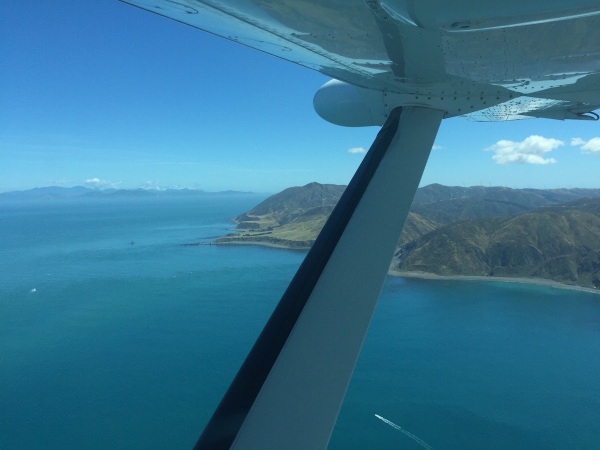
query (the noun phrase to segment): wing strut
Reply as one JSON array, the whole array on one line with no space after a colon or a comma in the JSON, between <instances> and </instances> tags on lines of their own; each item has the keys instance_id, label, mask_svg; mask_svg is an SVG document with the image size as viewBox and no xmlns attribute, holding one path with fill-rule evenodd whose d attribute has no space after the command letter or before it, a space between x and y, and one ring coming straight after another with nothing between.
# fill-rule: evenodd
<instances>
[{"instance_id":1,"label":"wing strut","mask_svg":"<svg viewBox=\"0 0 600 450\"><path fill-rule=\"evenodd\" d=\"M330 217L281 299L198 441L194 449L236 448L249 449L292 449L323 448L327 446L388 269L442 118L443 111L417 107L403 107L392 111Z\"/></svg>"}]
</instances>

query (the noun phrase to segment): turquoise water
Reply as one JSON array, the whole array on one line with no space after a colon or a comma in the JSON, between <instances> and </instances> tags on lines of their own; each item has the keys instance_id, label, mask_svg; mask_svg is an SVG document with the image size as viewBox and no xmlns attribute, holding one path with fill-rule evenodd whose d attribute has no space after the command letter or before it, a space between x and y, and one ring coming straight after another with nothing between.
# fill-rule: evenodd
<instances>
[{"instance_id":1,"label":"turquoise water","mask_svg":"<svg viewBox=\"0 0 600 450\"><path fill-rule=\"evenodd\" d=\"M207 197L110 201L68 201L21 205L0 204L0 448L191 448L303 257L304 253L253 247L183 246L187 243L208 243L231 227L230 218L257 204L259 196L211 196ZM551 288L498 283L418 280L388 277L329 448L453 448L600 448L600 296ZM376 418L375 413L400 426L403 432Z\"/></svg>"}]
</instances>

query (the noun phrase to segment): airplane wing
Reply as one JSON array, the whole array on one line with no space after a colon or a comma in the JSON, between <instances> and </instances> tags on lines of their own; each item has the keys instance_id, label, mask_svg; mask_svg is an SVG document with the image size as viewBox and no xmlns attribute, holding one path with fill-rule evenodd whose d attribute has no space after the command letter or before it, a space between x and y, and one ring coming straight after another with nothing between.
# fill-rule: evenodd
<instances>
[{"instance_id":1,"label":"airplane wing","mask_svg":"<svg viewBox=\"0 0 600 450\"><path fill-rule=\"evenodd\" d=\"M197 442L196 448L300 449L326 448L392 257L442 118L461 116L471 120L498 121L539 117L555 119L598 120L594 110L600 108L600 3L588 0L493 0L213 0L122 0L122 1L323 73L333 78L316 93L313 102L316 111L327 121L346 126L383 125L382 129Z\"/></svg>"},{"instance_id":2,"label":"airplane wing","mask_svg":"<svg viewBox=\"0 0 600 450\"><path fill-rule=\"evenodd\" d=\"M591 0L516 1L478 0L282 0L123 0L128 3L208 32L304 66L351 85L382 93L381 104L388 104L377 118L380 126L395 104L427 107L445 110L445 117L462 116L475 120L493 121L535 117L573 119L600 107L600 4Z\"/></svg>"}]
</instances>

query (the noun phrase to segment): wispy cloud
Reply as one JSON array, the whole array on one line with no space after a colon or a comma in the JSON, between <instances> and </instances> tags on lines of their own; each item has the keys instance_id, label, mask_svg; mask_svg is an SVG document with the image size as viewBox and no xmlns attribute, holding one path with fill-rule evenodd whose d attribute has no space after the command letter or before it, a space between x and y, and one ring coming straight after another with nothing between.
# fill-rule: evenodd
<instances>
[{"instance_id":1,"label":"wispy cloud","mask_svg":"<svg viewBox=\"0 0 600 450\"><path fill-rule=\"evenodd\" d=\"M362 154L366 153L366 150L362 147L356 147L352 148L349 148L348 151L351 154Z\"/></svg>"},{"instance_id":2,"label":"wispy cloud","mask_svg":"<svg viewBox=\"0 0 600 450\"><path fill-rule=\"evenodd\" d=\"M582 153L590 153L600 155L600 137L595 137L587 141L579 137L571 138L571 146L576 146L581 147Z\"/></svg>"},{"instance_id":3,"label":"wispy cloud","mask_svg":"<svg viewBox=\"0 0 600 450\"><path fill-rule=\"evenodd\" d=\"M159 191L166 190L166 188L160 185L159 181L148 180L143 183L139 186L143 189L151 190L155 190Z\"/></svg>"},{"instance_id":4,"label":"wispy cloud","mask_svg":"<svg viewBox=\"0 0 600 450\"><path fill-rule=\"evenodd\" d=\"M484 149L486 151L494 151L493 160L498 164L509 164L513 163L547 165L556 163L556 159L545 157L548 153L557 148L565 144L561 141L556 139L543 137L537 135L533 135L520 142L505 140L500 140L495 144Z\"/></svg>"},{"instance_id":5,"label":"wispy cloud","mask_svg":"<svg viewBox=\"0 0 600 450\"><path fill-rule=\"evenodd\" d=\"M440 145L435 144L432 146L432 150L440 150L444 148L444 147Z\"/></svg>"},{"instance_id":6,"label":"wispy cloud","mask_svg":"<svg viewBox=\"0 0 600 450\"><path fill-rule=\"evenodd\" d=\"M85 185L92 188L96 189L111 188L119 188L117 187L121 184L120 180L119 182L113 182L105 180L100 179L96 177L94 178L86 179L85 181Z\"/></svg>"}]
</instances>

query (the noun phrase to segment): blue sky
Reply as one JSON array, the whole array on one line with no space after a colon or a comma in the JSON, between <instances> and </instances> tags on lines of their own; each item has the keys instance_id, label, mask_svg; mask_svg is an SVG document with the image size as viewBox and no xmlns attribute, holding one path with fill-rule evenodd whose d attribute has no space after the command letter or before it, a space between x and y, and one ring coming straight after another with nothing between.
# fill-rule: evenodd
<instances>
[{"instance_id":1,"label":"blue sky","mask_svg":"<svg viewBox=\"0 0 600 450\"><path fill-rule=\"evenodd\" d=\"M351 148L368 148L377 132L376 128L342 128L323 121L312 109L313 94L329 78L301 67L115 1L84 1L62 0L58 2L7 2L0 21L0 192L51 185L135 188L140 187L190 187L213 191L230 189L272 193L288 187L312 182L347 184L364 154L350 152ZM599 123L536 120L496 123L477 123L459 119L444 120L421 185L436 183L451 185L497 185L545 188L568 187L600 187L600 138Z\"/></svg>"}]
</instances>

